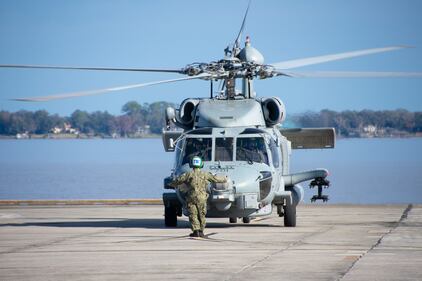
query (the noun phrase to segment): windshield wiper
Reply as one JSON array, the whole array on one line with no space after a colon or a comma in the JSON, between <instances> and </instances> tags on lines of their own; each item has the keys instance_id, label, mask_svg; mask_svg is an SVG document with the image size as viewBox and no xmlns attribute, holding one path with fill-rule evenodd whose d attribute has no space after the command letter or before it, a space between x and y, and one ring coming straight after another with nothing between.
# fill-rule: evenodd
<instances>
[{"instance_id":1,"label":"windshield wiper","mask_svg":"<svg viewBox=\"0 0 422 281\"><path fill-rule=\"evenodd\" d=\"M249 151L250 153L250 150L240 147L240 150L244 152L244 156L246 159L248 164L252 165L254 161L253 160L248 154Z\"/></svg>"}]
</instances>

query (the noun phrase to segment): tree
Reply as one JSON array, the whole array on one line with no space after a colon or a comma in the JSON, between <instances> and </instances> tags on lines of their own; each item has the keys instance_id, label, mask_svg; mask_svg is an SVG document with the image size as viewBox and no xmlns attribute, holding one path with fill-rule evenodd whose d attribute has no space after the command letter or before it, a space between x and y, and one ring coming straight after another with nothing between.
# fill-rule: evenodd
<instances>
[{"instance_id":1,"label":"tree","mask_svg":"<svg viewBox=\"0 0 422 281\"><path fill-rule=\"evenodd\" d=\"M162 129L165 125L165 119L164 115L165 113L165 109L170 106L173 106L173 104L166 102L161 101L159 102L155 102L149 105L148 109L147 122L147 123L150 127L151 132L156 134L160 134L162 130Z\"/></svg>"},{"instance_id":2,"label":"tree","mask_svg":"<svg viewBox=\"0 0 422 281\"><path fill-rule=\"evenodd\" d=\"M127 115L133 115L141 113L142 107L138 102L134 101L130 101L125 104L124 104L122 108L122 112Z\"/></svg>"},{"instance_id":3,"label":"tree","mask_svg":"<svg viewBox=\"0 0 422 281\"><path fill-rule=\"evenodd\" d=\"M119 132L121 136L126 136L130 133L134 131L132 130L133 126L133 120L127 115L122 115L117 118L118 128L119 126Z\"/></svg>"},{"instance_id":4,"label":"tree","mask_svg":"<svg viewBox=\"0 0 422 281\"><path fill-rule=\"evenodd\" d=\"M43 110L39 110L35 112L33 116L33 120L35 120L36 124L35 134L45 134L49 132L52 128L53 127L53 123L47 111ZM28 131L32 131L32 130L28 128Z\"/></svg>"},{"instance_id":5,"label":"tree","mask_svg":"<svg viewBox=\"0 0 422 281\"><path fill-rule=\"evenodd\" d=\"M109 135L113 134L116 130L115 126L114 117L111 115L106 111L102 112L101 111L97 111L90 114L89 128L93 131L93 132L103 134Z\"/></svg>"},{"instance_id":6,"label":"tree","mask_svg":"<svg viewBox=\"0 0 422 281\"><path fill-rule=\"evenodd\" d=\"M90 118L89 114L86 111L76 110L71 115L70 119L72 127L76 128L80 131L84 133L89 133L90 131L90 125L89 127Z\"/></svg>"},{"instance_id":7,"label":"tree","mask_svg":"<svg viewBox=\"0 0 422 281\"><path fill-rule=\"evenodd\" d=\"M4 135L8 135L10 134L9 129L10 131L11 121L10 123L11 115L9 112L5 111L0 111L0 134Z\"/></svg>"},{"instance_id":8,"label":"tree","mask_svg":"<svg viewBox=\"0 0 422 281\"><path fill-rule=\"evenodd\" d=\"M420 132L418 133L422 132L422 112L415 112L415 126L413 130L415 132Z\"/></svg>"}]
</instances>

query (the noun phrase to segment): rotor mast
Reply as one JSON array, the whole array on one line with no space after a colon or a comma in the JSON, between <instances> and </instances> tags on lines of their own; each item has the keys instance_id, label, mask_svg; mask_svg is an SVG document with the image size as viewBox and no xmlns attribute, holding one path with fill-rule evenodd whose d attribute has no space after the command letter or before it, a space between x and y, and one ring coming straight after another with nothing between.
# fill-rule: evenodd
<instances>
[{"instance_id":1,"label":"rotor mast","mask_svg":"<svg viewBox=\"0 0 422 281\"><path fill-rule=\"evenodd\" d=\"M247 99L255 97L255 93L253 87L253 77L256 76L256 66L264 64L264 58L262 54L256 49L251 46L249 36L247 36L245 41L245 45L243 49L238 48L239 44L240 38L237 39L229 60L228 60L230 68L233 68L228 71L228 77L225 78L225 94L228 99L234 99L236 95L236 91L235 87L237 78L242 78L242 95Z\"/></svg>"}]
</instances>

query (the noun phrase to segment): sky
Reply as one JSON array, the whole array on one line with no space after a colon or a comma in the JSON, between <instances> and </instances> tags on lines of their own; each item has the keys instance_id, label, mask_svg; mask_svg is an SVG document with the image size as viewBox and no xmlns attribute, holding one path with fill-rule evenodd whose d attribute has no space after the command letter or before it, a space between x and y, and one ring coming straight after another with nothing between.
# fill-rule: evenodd
<instances>
[{"instance_id":1,"label":"sky","mask_svg":"<svg viewBox=\"0 0 422 281\"><path fill-rule=\"evenodd\" d=\"M25 1L1 0L0 5L0 64L30 64L80 66L181 68L190 63L215 61L223 58L225 47L234 41L249 0L236 0L196 1L192 0L170 1L159 0L151 1L127 0L120 1L102 0L52 0ZM305 67L295 70L392 71L422 72L422 1L414 0L350 0L267 0L252 2L246 24L245 35L249 35L253 46L264 55L266 64L299 58L395 45L410 45L414 48ZM0 69L0 110L12 111L45 109L52 113L69 116L76 109L86 110L90 112L100 110L120 115L123 104L132 99L142 104L163 101L178 103L189 97L209 97L209 81L187 81L123 91L104 95L46 102L26 103L8 100L13 98L48 95L104 88L182 77L178 74L81 71L68 70ZM339 110L382 110L402 108L412 111L422 111L422 78L295 78L279 77L255 82L255 89L258 96L278 96L284 101L288 114L325 109Z\"/></svg>"}]
</instances>

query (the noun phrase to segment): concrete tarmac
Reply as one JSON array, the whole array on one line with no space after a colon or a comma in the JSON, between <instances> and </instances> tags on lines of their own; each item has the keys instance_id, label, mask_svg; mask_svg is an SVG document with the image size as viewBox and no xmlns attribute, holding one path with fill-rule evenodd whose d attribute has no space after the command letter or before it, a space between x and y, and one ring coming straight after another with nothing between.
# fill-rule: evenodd
<instances>
[{"instance_id":1,"label":"concrete tarmac","mask_svg":"<svg viewBox=\"0 0 422 281\"><path fill-rule=\"evenodd\" d=\"M254 220L249 224L229 224L227 219L209 219L207 230L210 239L192 239L188 237L190 231L187 219L182 217L177 228L163 228L163 206L147 205L130 206L0 206L0 280L349 280L422 280L422 205L303 205L298 207L298 226L294 228L284 228L282 219L276 215Z\"/></svg>"}]
</instances>

